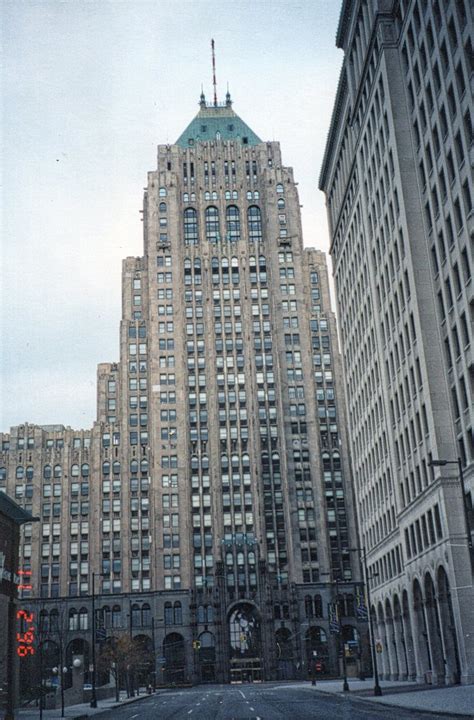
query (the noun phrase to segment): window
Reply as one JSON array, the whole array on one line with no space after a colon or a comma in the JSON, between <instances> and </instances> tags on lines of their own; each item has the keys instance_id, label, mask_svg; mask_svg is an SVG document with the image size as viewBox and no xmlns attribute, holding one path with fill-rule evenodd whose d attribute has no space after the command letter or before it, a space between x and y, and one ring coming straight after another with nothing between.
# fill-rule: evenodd
<instances>
[{"instance_id":1,"label":"window","mask_svg":"<svg viewBox=\"0 0 474 720\"><path fill-rule=\"evenodd\" d=\"M199 241L198 233L197 214L196 210L193 208L187 208L184 213L184 241L185 245L197 245Z\"/></svg>"},{"instance_id":2,"label":"window","mask_svg":"<svg viewBox=\"0 0 474 720\"><path fill-rule=\"evenodd\" d=\"M211 206L206 209L205 216L206 235L206 239L210 242L215 243L220 239L219 232L219 221L218 210L215 206Z\"/></svg>"},{"instance_id":3,"label":"window","mask_svg":"<svg viewBox=\"0 0 474 720\"><path fill-rule=\"evenodd\" d=\"M262 231L261 212L259 206L250 206L247 212L248 224L248 228L249 242L258 242L262 240Z\"/></svg>"},{"instance_id":4,"label":"window","mask_svg":"<svg viewBox=\"0 0 474 720\"><path fill-rule=\"evenodd\" d=\"M227 207L226 214L226 239L231 242L236 242L240 240L240 216L238 206L232 205Z\"/></svg>"}]
</instances>

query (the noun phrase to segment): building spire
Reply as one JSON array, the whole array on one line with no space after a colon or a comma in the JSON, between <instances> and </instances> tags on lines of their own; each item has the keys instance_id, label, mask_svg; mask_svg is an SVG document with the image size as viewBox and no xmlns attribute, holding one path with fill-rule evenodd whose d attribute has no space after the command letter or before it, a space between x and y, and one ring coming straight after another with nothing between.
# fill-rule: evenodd
<instances>
[{"instance_id":1,"label":"building spire","mask_svg":"<svg viewBox=\"0 0 474 720\"><path fill-rule=\"evenodd\" d=\"M205 108L206 106L206 102L203 87L202 83L201 86L201 90L200 99L200 103L199 103L201 108Z\"/></svg>"},{"instance_id":2,"label":"building spire","mask_svg":"<svg viewBox=\"0 0 474 720\"><path fill-rule=\"evenodd\" d=\"M227 83L226 102L226 107L230 107L232 106L232 102L230 93L229 88L229 83Z\"/></svg>"},{"instance_id":3,"label":"building spire","mask_svg":"<svg viewBox=\"0 0 474 720\"><path fill-rule=\"evenodd\" d=\"M217 107L217 90L216 77L215 54L215 46L214 39L211 39L212 61L213 80L214 100L214 107Z\"/></svg>"}]
</instances>

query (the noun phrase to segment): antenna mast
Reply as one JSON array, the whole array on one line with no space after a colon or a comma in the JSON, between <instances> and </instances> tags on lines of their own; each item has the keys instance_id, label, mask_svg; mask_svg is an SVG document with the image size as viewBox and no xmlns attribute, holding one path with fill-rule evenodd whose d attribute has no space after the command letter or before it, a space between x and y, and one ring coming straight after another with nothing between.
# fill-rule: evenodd
<instances>
[{"instance_id":1,"label":"antenna mast","mask_svg":"<svg viewBox=\"0 0 474 720\"><path fill-rule=\"evenodd\" d=\"M217 101L216 80L215 58L215 46L214 39L211 40L212 58L213 82L214 94L214 106L217 107Z\"/></svg>"}]
</instances>

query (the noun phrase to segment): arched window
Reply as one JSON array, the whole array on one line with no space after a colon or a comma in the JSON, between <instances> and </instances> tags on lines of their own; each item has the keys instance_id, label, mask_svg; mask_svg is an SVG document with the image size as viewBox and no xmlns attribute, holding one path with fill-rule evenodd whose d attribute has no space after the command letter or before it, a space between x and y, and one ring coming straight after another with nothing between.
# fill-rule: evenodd
<instances>
[{"instance_id":1,"label":"arched window","mask_svg":"<svg viewBox=\"0 0 474 720\"><path fill-rule=\"evenodd\" d=\"M73 464L71 467L71 477L78 477L79 475L79 465L77 464Z\"/></svg>"},{"instance_id":2,"label":"arched window","mask_svg":"<svg viewBox=\"0 0 474 720\"><path fill-rule=\"evenodd\" d=\"M167 209L166 203L162 202L159 205L159 212L162 213L166 213Z\"/></svg>"},{"instance_id":3,"label":"arched window","mask_svg":"<svg viewBox=\"0 0 474 720\"><path fill-rule=\"evenodd\" d=\"M69 611L69 630L73 631L78 629L79 623L79 617L76 609L72 607Z\"/></svg>"},{"instance_id":4,"label":"arched window","mask_svg":"<svg viewBox=\"0 0 474 720\"><path fill-rule=\"evenodd\" d=\"M345 597L345 615L348 617L354 617L356 613L355 612L355 600L353 595L351 594L346 594Z\"/></svg>"},{"instance_id":5,"label":"arched window","mask_svg":"<svg viewBox=\"0 0 474 720\"><path fill-rule=\"evenodd\" d=\"M32 480L34 476L34 470L33 466L28 466L26 469L26 479L28 480Z\"/></svg>"},{"instance_id":6,"label":"arched window","mask_svg":"<svg viewBox=\"0 0 474 720\"><path fill-rule=\"evenodd\" d=\"M181 602L175 602L174 605L174 624L177 625L181 625L183 621L182 614L182 607Z\"/></svg>"},{"instance_id":7,"label":"arched window","mask_svg":"<svg viewBox=\"0 0 474 720\"><path fill-rule=\"evenodd\" d=\"M284 198L278 198L277 204L278 210L283 210L285 207L285 202Z\"/></svg>"},{"instance_id":8,"label":"arched window","mask_svg":"<svg viewBox=\"0 0 474 720\"><path fill-rule=\"evenodd\" d=\"M174 624L173 623L173 610L172 603L170 602L166 602L164 608L164 616L165 626Z\"/></svg>"},{"instance_id":9,"label":"arched window","mask_svg":"<svg viewBox=\"0 0 474 720\"><path fill-rule=\"evenodd\" d=\"M326 470L330 470L331 468L331 462L329 453L323 451L322 455L323 469Z\"/></svg>"},{"instance_id":10,"label":"arched window","mask_svg":"<svg viewBox=\"0 0 474 720\"><path fill-rule=\"evenodd\" d=\"M16 471L16 479L24 479L24 467L22 466L17 466ZM47 466L45 467L49 467L51 466ZM51 475L48 476L51 477Z\"/></svg>"},{"instance_id":11,"label":"arched window","mask_svg":"<svg viewBox=\"0 0 474 720\"><path fill-rule=\"evenodd\" d=\"M201 468L207 470L209 467L209 458L207 455L203 455L201 458Z\"/></svg>"},{"instance_id":12,"label":"arched window","mask_svg":"<svg viewBox=\"0 0 474 720\"><path fill-rule=\"evenodd\" d=\"M197 622L203 625L206 621L206 609L203 605L199 605L197 609Z\"/></svg>"},{"instance_id":13,"label":"arched window","mask_svg":"<svg viewBox=\"0 0 474 720\"><path fill-rule=\"evenodd\" d=\"M313 603L312 599L310 595L306 595L308 596L305 596L305 614L307 618L309 618L313 617Z\"/></svg>"},{"instance_id":14,"label":"arched window","mask_svg":"<svg viewBox=\"0 0 474 720\"><path fill-rule=\"evenodd\" d=\"M212 198L213 200L217 200L218 199L218 195L216 191L213 191L212 194Z\"/></svg>"},{"instance_id":15,"label":"arched window","mask_svg":"<svg viewBox=\"0 0 474 720\"><path fill-rule=\"evenodd\" d=\"M105 605L102 609L102 614L104 623L104 627L107 629L111 627L111 614L110 607Z\"/></svg>"},{"instance_id":16,"label":"arched window","mask_svg":"<svg viewBox=\"0 0 474 720\"><path fill-rule=\"evenodd\" d=\"M231 552L227 552L226 555L226 565L228 566L232 566L234 558L233 557L233 553Z\"/></svg>"},{"instance_id":17,"label":"arched window","mask_svg":"<svg viewBox=\"0 0 474 720\"><path fill-rule=\"evenodd\" d=\"M142 616L141 623L143 627L149 627L151 624L151 609L149 604L145 603L142 607Z\"/></svg>"},{"instance_id":18,"label":"arched window","mask_svg":"<svg viewBox=\"0 0 474 720\"><path fill-rule=\"evenodd\" d=\"M340 454L338 451L334 451L332 455L333 459L333 466L335 470L340 470L341 468L341 461Z\"/></svg>"},{"instance_id":19,"label":"arched window","mask_svg":"<svg viewBox=\"0 0 474 720\"><path fill-rule=\"evenodd\" d=\"M5 467L1 467L0 470L0 481L6 481L7 473L6 469Z\"/></svg>"},{"instance_id":20,"label":"arched window","mask_svg":"<svg viewBox=\"0 0 474 720\"><path fill-rule=\"evenodd\" d=\"M90 471L89 464L85 463L81 465L81 473L82 477L88 477Z\"/></svg>"},{"instance_id":21,"label":"arched window","mask_svg":"<svg viewBox=\"0 0 474 720\"><path fill-rule=\"evenodd\" d=\"M191 469L194 470L198 470L199 468L199 460L198 456L193 455L191 458Z\"/></svg>"},{"instance_id":22,"label":"arched window","mask_svg":"<svg viewBox=\"0 0 474 720\"><path fill-rule=\"evenodd\" d=\"M226 239L231 242L235 242L239 241L241 236L240 227L240 215L238 207L233 205L227 207L226 214Z\"/></svg>"},{"instance_id":23,"label":"arched window","mask_svg":"<svg viewBox=\"0 0 474 720\"><path fill-rule=\"evenodd\" d=\"M131 616L132 614L131 621L132 627L140 627L141 621L141 615L140 606L137 604L133 604L131 607Z\"/></svg>"},{"instance_id":24,"label":"arched window","mask_svg":"<svg viewBox=\"0 0 474 720\"><path fill-rule=\"evenodd\" d=\"M197 213L194 208L187 208L184 212L184 244L189 246L190 245L197 245L199 241L198 232Z\"/></svg>"},{"instance_id":25,"label":"arched window","mask_svg":"<svg viewBox=\"0 0 474 720\"><path fill-rule=\"evenodd\" d=\"M249 242L257 242L262 240L262 229L261 212L258 206L253 205L249 207L247 213Z\"/></svg>"},{"instance_id":26,"label":"arched window","mask_svg":"<svg viewBox=\"0 0 474 720\"><path fill-rule=\"evenodd\" d=\"M102 465L102 473L105 475L109 475L110 473L110 462L108 461L104 461Z\"/></svg>"},{"instance_id":27,"label":"arched window","mask_svg":"<svg viewBox=\"0 0 474 720\"><path fill-rule=\"evenodd\" d=\"M112 468L113 470L113 474L116 475L120 474L121 466L121 465L119 461L114 461L113 464Z\"/></svg>"},{"instance_id":28,"label":"arched window","mask_svg":"<svg viewBox=\"0 0 474 720\"><path fill-rule=\"evenodd\" d=\"M44 609L40 611L39 616L39 629L40 633L48 632L49 628L49 620L48 611Z\"/></svg>"},{"instance_id":29,"label":"arched window","mask_svg":"<svg viewBox=\"0 0 474 720\"><path fill-rule=\"evenodd\" d=\"M45 465L43 469L43 478L46 479L51 479L52 475L52 469L50 465Z\"/></svg>"},{"instance_id":30,"label":"arched window","mask_svg":"<svg viewBox=\"0 0 474 720\"><path fill-rule=\"evenodd\" d=\"M221 455L221 468L227 470L229 466L229 461L227 455Z\"/></svg>"},{"instance_id":31,"label":"arched window","mask_svg":"<svg viewBox=\"0 0 474 720\"><path fill-rule=\"evenodd\" d=\"M214 620L214 610L212 605L208 605L207 608L207 621L208 623L212 623Z\"/></svg>"},{"instance_id":32,"label":"arched window","mask_svg":"<svg viewBox=\"0 0 474 720\"><path fill-rule=\"evenodd\" d=\"M88 613L87 609L83 607L79 611L79 629L82 630L87 630L88 628Z\"/></svg>"},{"instance_id":33,"label":"arched window","mask_svg":"<svg viewBox=\"0 0 474 720\"><path fill-rule=\"evenodd\" d=\"M130 461L130 470L131 474L136 474L138 473L139 465L138 461L134 459Z\"/></svg>"},{"instance_id":34,"label":"arched window","mask_svg":"<svg viewBox=\"0 0 474 720\"><path fill-rule=\"evenodd\" d=\"M121 607L118 605L114 605L112 609L112 626L113 628L117 628L121 626Z\"/></svg>"},{"instance_id":35,"label":"arched window","mask_svg":"<svg viewBox=\"0 0 474 720\"><path fill-rule=\"evenodd\" d=\"M184 193L183 196L183 201L185 202L189 202L189 195L188 193Z\"/></svg>"},{"instance_id":36,"label":"arched window","mask_svg":"<svg viewBox=\"0 0 474 720\"><path fill-rule=\"evenodd\" d=\"M159 197L162 198L167 196L167 191L165 187L160 187L159 190Z\"/></svg>"},{"instance_id":37,"label":"arched window","mask_svg":"<svg viewBox=\"0 0 474 720\"><path fill-rule=\"evenodd\" d=\"M210 192L208 191L206 191L204 197L206 201L209 201L211 198Z\"/></svg>"},{"instance_id":38,"label":"arched window","mask_svg":"<svg viewBox=\"0 0 474 720\"><path fill-rule=\"evenodd\" d=\"M145 458L143 458L140 463L140 471L142 475L146 475L148 474L149 466L148 460Z\"/></svg>"},{"instance_id":39,"label":"arched window","mask_svg":"<svg viewBox=\"0 0 474 720\"><path fill-rule=\"evenodd\" d=\"M226 192L225 190L225 198L226 200L230 200L231 198L231 193L228 189Z\"/></svg>"},{"instance_id":40,"label":"arched window","mask_svg":"<svg viewBox=\"0 0 474 720\"><path fill-rule=\"evenodd\" d=\"M54 468L54 478L61 478L62 476L62 469L60 465L55 465Z\"/></svg>"},{"instance_id":41,"label":"arched window","mask_svg":"<svg viewBox=\"0 0 474 720\"><path fill-rule=\"evenodd\" d=\"M206 209L205 216L206 234L206 238L209 242L213 243L217 243L219 239L219 221L218 210L215 206L211 206Z\"/></svg>"},{"instance_id":42,"label":"arched window","mask_svg":"<svg viewBox=\"0 0 474 720\"><path fill-rule=\"evenodd\" d=\"M282 194L284 191L283 185L280 183L276 185L276 190L277 194Z\"/></svg>"},{"instance_id":43,"label":"arched window","mask_svg":"<svg viewBox=\"0 0 474 720\"><path fill-rule=\"evenodd\" d=\"M314 598L314 602L315 616L319 618L323 617L323 609L322 598L320 594L316 594Z\"/></svg>"},{"instance_id":44,"label":"arched window","mask_svg":"<svg viewBox=\"0 0 474 720\"><path fill-rule=\"evenodd\" d=\"M59 625L59 611L55 608L51 610L50 615L50 630L53 632L57 632L60 630Z\"/></svg>"}]
</instances>

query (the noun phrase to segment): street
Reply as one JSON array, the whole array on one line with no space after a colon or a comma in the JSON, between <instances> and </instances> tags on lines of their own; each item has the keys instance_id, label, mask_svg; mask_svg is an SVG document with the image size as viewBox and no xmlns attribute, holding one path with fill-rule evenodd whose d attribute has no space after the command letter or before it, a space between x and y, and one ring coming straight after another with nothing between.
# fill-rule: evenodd
<instances>
[{"instance_id":1,"label":"street","mask_svg":"<svg viewBox=\"0 0 474 720\"><path fill-rule=\"evenodd\" d=\"M215 685L203 686L199 688L168 690L139 702L99 714L101 718L113 720L176 720L311 720L317 718L335 720L417 720L426 719L426 714L394 707L370 705L369 701L352 696L343 697L320 693L309 687L293 687L289 685L269 683L265 684L221 686ZM431 720L446 720L446 714L430 714Z\"/></svg>"}]
</instances>

